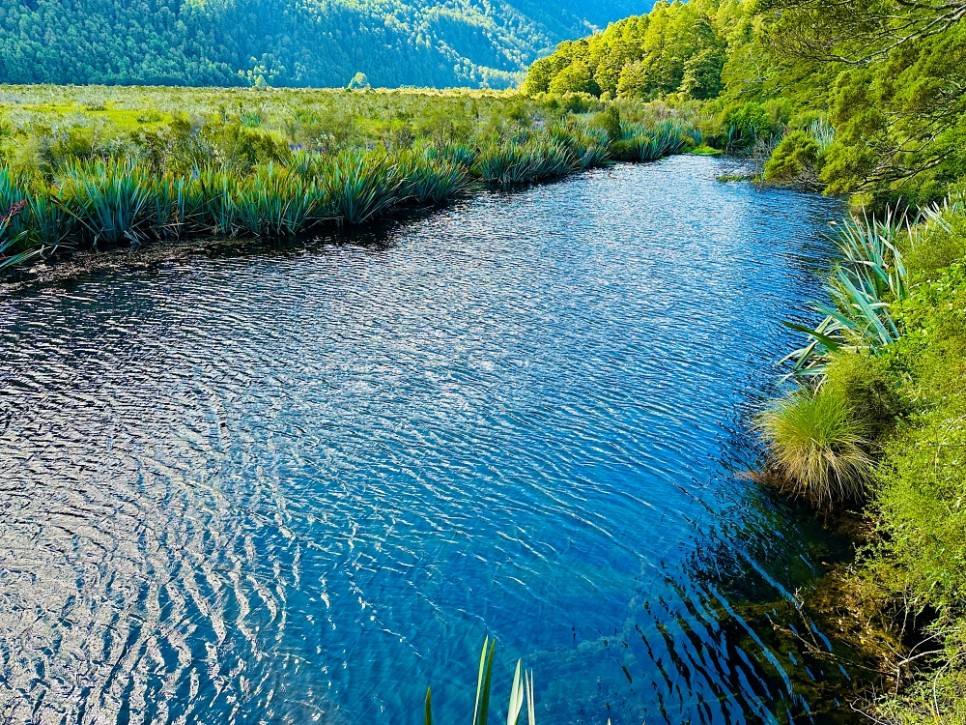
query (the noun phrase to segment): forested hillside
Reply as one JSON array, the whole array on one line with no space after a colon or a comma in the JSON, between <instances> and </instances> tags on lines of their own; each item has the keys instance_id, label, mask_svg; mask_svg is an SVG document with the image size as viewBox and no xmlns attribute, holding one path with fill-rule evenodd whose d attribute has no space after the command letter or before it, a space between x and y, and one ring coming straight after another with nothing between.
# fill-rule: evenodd
<instances>
[{"instance_id":1,"label":"forested hillside","mask_svg":"<svg viewBox=\"0 0 966 725\"><path fill-rule=\"evenodd\" d=\"M537 0L444 0L142 0L29 0L0 4L0 83L236 85L311 86L345 86L359 72L375 86L413 85L439 87L458 85L501 87L511 85L532 60L564 38L579 36L622 16L650 8L648 0L612 0L606 3L578 0L548 3Z\"/></svg>"}]
</instances>

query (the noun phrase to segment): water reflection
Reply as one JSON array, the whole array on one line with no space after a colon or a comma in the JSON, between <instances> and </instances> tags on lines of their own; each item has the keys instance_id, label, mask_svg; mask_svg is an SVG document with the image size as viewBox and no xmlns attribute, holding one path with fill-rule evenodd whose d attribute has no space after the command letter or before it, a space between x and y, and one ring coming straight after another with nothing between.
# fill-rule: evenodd
<instances>
[{"instance_id":1,"label":"water reflection","mask_svg":"<svg viewBox=\"0 0 966 725\"><path fill-rule=\"evenodd\" d=\"M761 363L788 341L779 320L815 290L811 271L825 256L817 235L840 210L827 200L716 183L714 160L681 158L649 166L624 166L512 195L489 195L431 217L391 226L380 246L325 246L177 256L12 290L0 300L0 402L0 713L9 721L416 722L425 685L432 683L441 722L467 716L479 645L486 631L501 640L500 667L523 655L536 672L542 722L736 722L797 716L809 707L789 675L793 657L746 605L779 602L810 576L826 548L810 525L736 472L751 465L756 452L744 449L742 416L771 383L774 372Z\"/></svg>"}]
</instances>

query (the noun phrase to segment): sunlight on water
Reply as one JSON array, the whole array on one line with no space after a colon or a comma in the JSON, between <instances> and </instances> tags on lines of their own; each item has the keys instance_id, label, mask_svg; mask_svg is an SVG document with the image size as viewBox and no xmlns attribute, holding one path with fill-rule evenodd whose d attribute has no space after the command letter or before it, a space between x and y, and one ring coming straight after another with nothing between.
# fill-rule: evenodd
<instances>
[{"instance_id":1,"label":"sunlight on water","mask_svg":"<svg viewBox=\"0 0 966 725\"><path fill-rule=\"evenodd\" d=\"M184 255L0 293L0 716L6 722L235 722L416 723L430 682L441 723L468 719L479 649L485 634L497 636L500 703L517 656L535 669L541 723L717 723L797 718L809 709L798 668L816 679L833 676L773 633L772 622L794 617L790 593L820 572L825 549L814 525L740 474L756 460L746 443L748 414L774 384L772 361L793 339L779 323L814 293L826 248L819 236L841 209L825 199L717 183L718 161L683 157L647 166L621 166L511 195L485 195L429 217L390 226L383 245L327 245L216 255Z\"/></svg>"}]
</instances>

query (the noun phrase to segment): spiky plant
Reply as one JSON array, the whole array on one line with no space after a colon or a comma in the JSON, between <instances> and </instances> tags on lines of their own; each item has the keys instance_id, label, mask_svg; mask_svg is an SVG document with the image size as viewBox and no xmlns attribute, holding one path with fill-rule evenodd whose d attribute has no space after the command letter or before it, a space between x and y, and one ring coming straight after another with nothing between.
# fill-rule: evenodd
<instances>
[{"instance_id":1,"label":"spiky plant","mask_svg":"<svg viewBox=\"0 0 966 725\"><path fill-rule=\"evenodd\" d=\"M386 214L403 199L402 188L403 181L396 166L385 155L366 151L351 150L343 152L320 168L318 182L324 201L323 207L333 216L350 225L364 224Z\"/></svg>"},{"instance_id":2,"label":"spiky plant","mask_svg":"<svg viewBox=\"0 0 966 725\"><path fill-rule=\"evenodd\" d=\"M212 233L223 236L233 236L237 231L236 207L235 202L236 184L235 177L209 168L198 172L196 182L200 194L204 201L204 211L203 224Z\"/></svg>"},{"instance_id":3,"label":"spiky plant","mask_svg":"<svg viewBox=\"0 0 966 725\"><path fill-rule=\"evenodd\" d=\"M527 725L536 725L533 672L523 673L522 660L518 660L511 686L506 721L507 725L518 725L524 704L527 705ZM496 641L486 637L482 649L479 666L473 717L472 721L473 725L487 725L489 721L491 691ZM433 725L432 702L431 688L428 687L424 701L424 725Z\"/></svg>"},{"instance_id":4,"label":"spiky plant","mask_svg":"<svg viewBox=\"0 0 966 725\"><path fill-rule=\"evenodd\" d=\"M425 157L432 160L437 159L453 162L467 169L471 168L475 162L476 156L472 148L464 144L447 144L440 146L430 146L425 149Z\"/></svg>"},{"instance_id":5,"label":"spiky plant","mask_svg":"<svg viewBox=\"0 0 966 725\"><path fill-rule=\"evenodd\" d=\"M135 245L146 238L152 225L150 182L142 169L132 163L96 161L92 163L76 163L68 166L62 179L66 206L90 235L92 246L96 249L100 243L115 245L126 241Z\"/></svg>"},{"instance_id":6,"label":"spiky plant","mask_svg":"<svg viewBox=\"0 0 966 725\"><path fill-rule=\"evenodd\" d=\"M403 198L412 200L419 204L442 205L456 197L465 190L470 180L465 168L456 162L444 159L428 159L424 156L406 154L399 163L399 172L402 179L401 194Z\"/></svg>"},{"instance_id":7,"label":"spiky plant","mask_svg":"<svg viewBox=\"0 0 966 725\"><path fill-rule=\"evenodd\" d=\"M859 499L864 495L873 464L865 431L856 418L846 398L837 390L826 386L815 390L808 388L799 389L776 401L756 418L756 426L769 449L768 469L783 488L792 494L806 499L818 508L830 508L834 503Z\"/></svg>"},{"instance_id":8,"label":"spiky plant","mask_svg":"<svg viewBox=\"0 0 966 725\"><path fill-rule=\"evenodd\" d=\"M579 168L579 162L568 149L552 141L542 140L535 140L521 145L508 143L490 146L479 154L473 173L486 183L502 187L509 187L562 177Z\"/></svg>"},{"instance_id":9,"label":"spiky plant","mask_svg":"<svg viewBox=\"0 0 966 725\"><path fill-rule=\"evenodd\" d=\"M830 355L841 349L878 351L897 340L901 332L890 311L893 304L906 298L907 271L903 261L899 236L911 233L905 214L890 210L882 217L875 219L868 216L854 217L841 227L837 241L842 258L829 280L828 290L833 304L815 307L826 317L814 330L791 322L786 324L791 328L807 334L810 338L806 346L791 353L784 360L793 362L792 375L822 379Z\"/></svg>"},{"instance_id":10,"label":"spiky plant","mask_svg":"<svg viewBox=\"0 0 966 725\"><path fill-rule=\"evenodd\" d=\"M235 223L238 231L252 236L277 238L291 236L304 232L318 220L316 211L321 201L314 182L305 180L302 176L292 171L270 164L238 185L233 200L235 207Z\"/></svg>"},{"instance_id":11,"label":"spiky plant","mask_svg":"<svg viewBox=\"0 0 966 725\"><path fill-rule=\"evenodd\" d=\"M192 234L209 233L209 228L204 222L206 200L200 184L197 179L178 176L167 173L151 180L152 215L155 221L152 232L158 239L178 239Z\"/></svg>"},{"instance_id":12,"label":"spiky plant","mask_svg":"<svg viewBox=\"0 0 966 725\"><path fill-rule=\"evenodd\" d=\"M11 222L18 217L26 206L26 200L21 200L11 205L7 210L0 215L0 270L15 266L25 261L38 253L38 249L19 250L20 245L24 241L26 234L22 232L14 234L10 232Z\"/></svg>"}]
</instances>

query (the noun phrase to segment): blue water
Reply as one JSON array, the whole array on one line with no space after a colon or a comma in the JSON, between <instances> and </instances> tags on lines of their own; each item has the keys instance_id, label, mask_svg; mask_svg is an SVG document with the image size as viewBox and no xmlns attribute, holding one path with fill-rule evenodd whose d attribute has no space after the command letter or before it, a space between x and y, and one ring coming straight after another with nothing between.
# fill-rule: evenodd
<instances>
[{"instance_id":1,"label":"blue water","mask_svg":"<svg viewBox=\"0 0 966 725\"><path fill-rule=\"evenodd\" d=\"M539 723L729 723L809 719L808 680L843 676L776 638L771 623L810 626L790 605L794 591L819 575L830 548L818 524L742 474L753 467L758 454L748 441L749 416L776 382L772 363L795 339L780 323L813 297L829 250L820 237L841 208L824 198L715 182L722 168L716 160L682 157L650 165L623 165L509 195L490 193L355 242L252 249L186 248L101 258L93 270L0 290L0 717L5 722L418 723L426 686L432 683L438 723L469 721L480 647L486 633L499 639L495 703L501 711L517 657L534 670Z\"/></svg>"}]
</instances>

